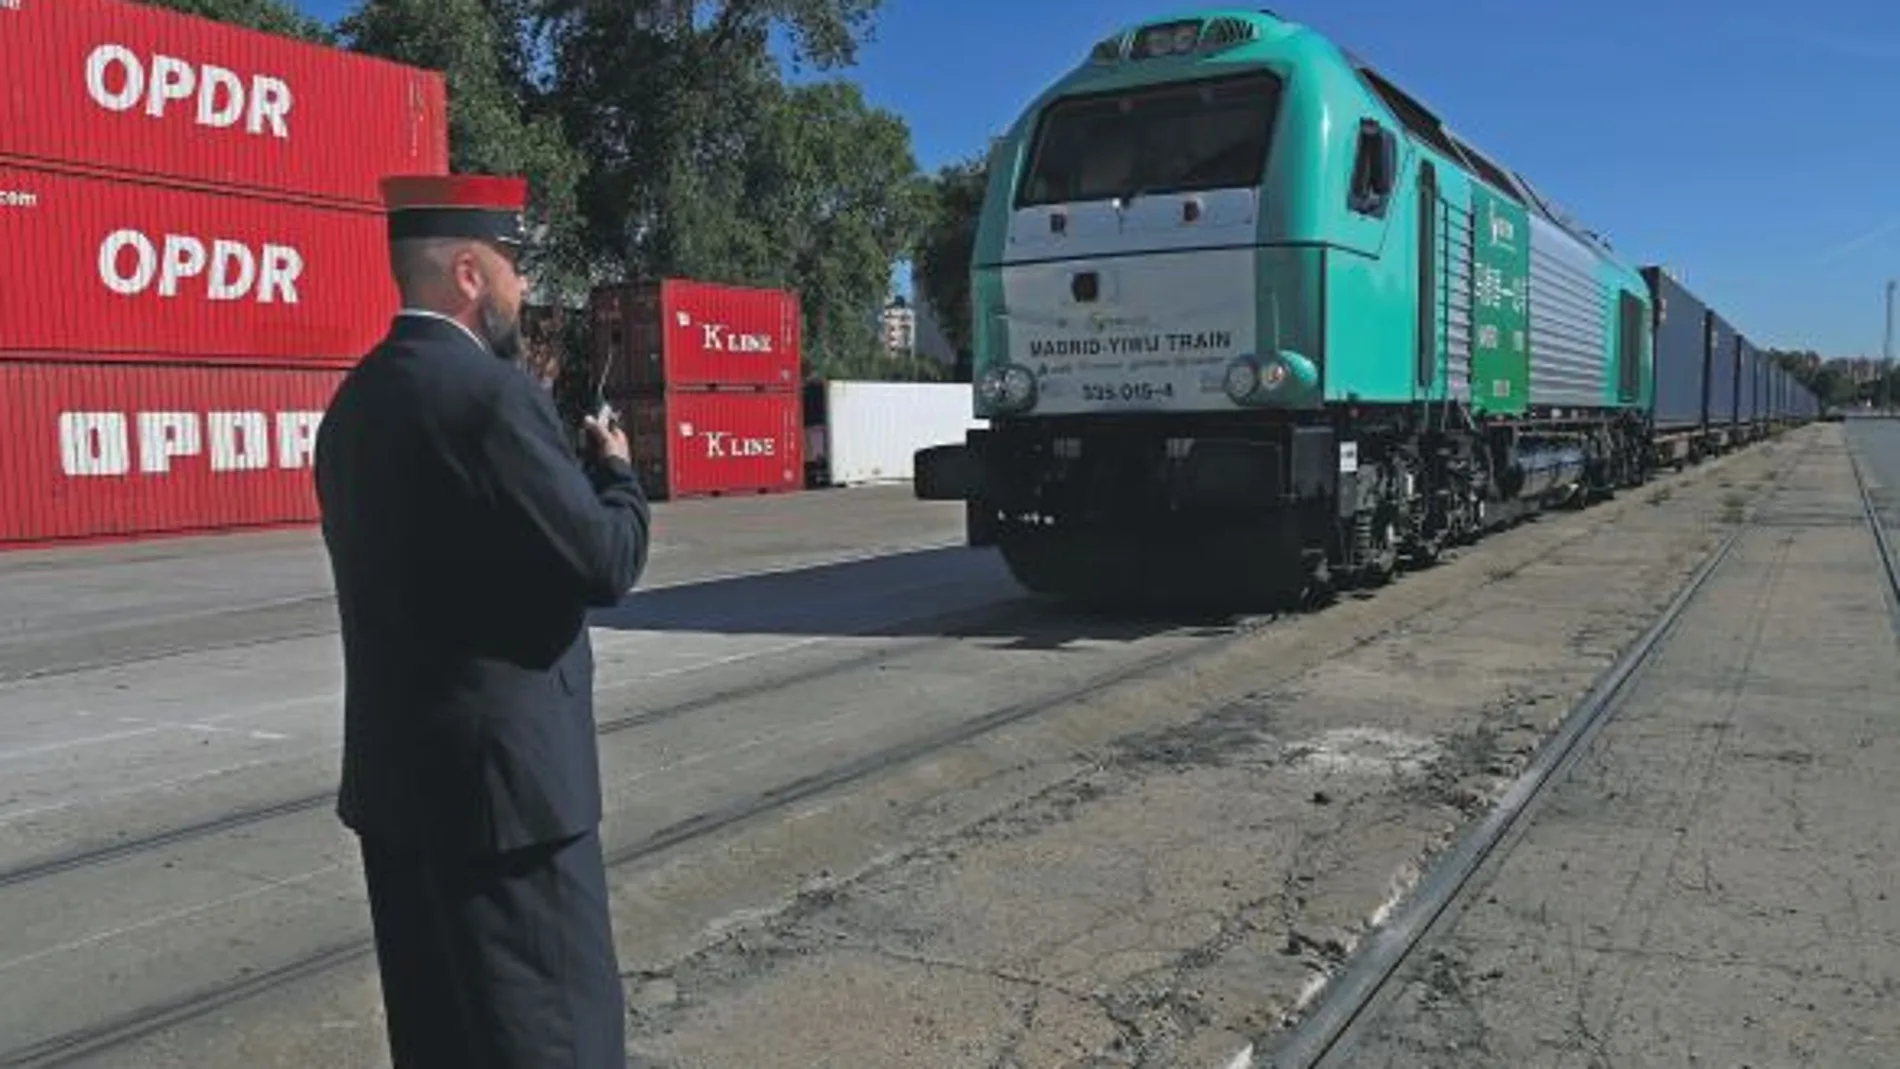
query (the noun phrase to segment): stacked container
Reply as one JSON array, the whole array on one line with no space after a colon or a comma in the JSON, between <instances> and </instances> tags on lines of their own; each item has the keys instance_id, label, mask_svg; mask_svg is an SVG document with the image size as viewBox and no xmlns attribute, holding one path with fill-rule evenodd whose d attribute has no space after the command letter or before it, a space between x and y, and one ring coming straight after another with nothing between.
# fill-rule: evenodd
<instances>
[{"instance_id":1,"label":"stacked container","mask_svg":"<svg viewBox=\"0 0 1900 1069\"><path fill-rule=\"evenodd\" d=\"M670 279L597 288L591 299L593 358L608 401L626 421L635 464L647 494L657 499L786 492L804 487L800 312L794 292Z\"/></svg>"},{"instance_id":2,"label":"stacked container","mask_svg":"<svg viewBox=\"0 0 1900 1069\"><path fill-rule=\"evenodd\" d=\"M309 470L316 427L341 376L381 337L398 303L388 272L379 180L390 173L446 173L446 92L441 75L121 0L15 0L0 3L0 68L8 73L0 111L0 344L0 545L311 522L317 511Z\"/></svg>"}]
</instances>

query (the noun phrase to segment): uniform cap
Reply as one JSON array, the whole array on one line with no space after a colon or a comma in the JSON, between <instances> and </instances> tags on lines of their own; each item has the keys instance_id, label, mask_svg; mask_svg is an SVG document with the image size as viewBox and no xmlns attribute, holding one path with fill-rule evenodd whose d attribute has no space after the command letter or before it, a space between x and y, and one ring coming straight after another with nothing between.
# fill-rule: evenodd
<instances>
[{"instance_id":1,"label":"uniform cap","mask_svg":"<svg viewBox=\"0 0 1900 1069\"><path fill-rule=\"evenodd\" d=\"M517 177L477 175L399 175L383 178L381 185L388 221L389 240L438 237L484 239L515 247L523 245L526 239L524 216L527 192L527 180Z\"/></svg>"}]
</instances>

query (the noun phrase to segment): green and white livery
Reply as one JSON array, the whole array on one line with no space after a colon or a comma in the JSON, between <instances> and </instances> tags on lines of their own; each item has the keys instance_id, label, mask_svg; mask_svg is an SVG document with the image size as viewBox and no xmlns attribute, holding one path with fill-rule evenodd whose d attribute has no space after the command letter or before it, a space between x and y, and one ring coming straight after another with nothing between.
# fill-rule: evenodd
<instances>
[{"instance_id":1,"label":"green and white livery","mask_svg":"<svg viewBox=\"0 0 1900 1069\"><path fill-rule=\"evenodd\" d=\"M1378 579L1524 511L1601 494L1644 479L1644 419L1651 382L1649 292L1643 278L1521 179L1445 128L1428 109L1317 32L1261 11L1205 10L1117 31L1033 102L994 148L973 260L976 412L991 424L964 443L918 454L918 493L969 502L971 543L999 546L1020 579L1036 590L1117 601L1127 594L1268 597Z\"/></svg>"}]
</instances>

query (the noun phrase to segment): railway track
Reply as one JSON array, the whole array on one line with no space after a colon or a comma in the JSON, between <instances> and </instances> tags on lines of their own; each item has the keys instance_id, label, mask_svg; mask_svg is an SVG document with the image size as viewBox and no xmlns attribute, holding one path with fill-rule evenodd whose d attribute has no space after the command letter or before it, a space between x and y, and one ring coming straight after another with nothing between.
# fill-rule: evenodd
<instances>
[{"instance_id":1,"label":"railway track","mask_svg":"<svg viewBox=\"0 0 1900 1069\"><path fill-rule=\"evenodd\" d=\"M1896 554L1885 519L1874 500L1860 459L1850 446L1848 452L1865 520L1869 525L1887 584L1889 606L1896 635L1900 637L1900 557Z\"/></svg>"},{"instance_id":2,"label":"railway track","mask_svg":"<svg viewBox=\"0 0 1900 1069\"><path fill-rule=\"evenodd\" d=\"M1050 693L1012 702L848 759L810 775L715 805L633 840L608 848L607 861L614 869L628 866L900 766L1135 679L1179 667L1184 661L1210 655L1256 633L1262 625L1259 620L1244 620L1223 629L1181 628L1176 633L1197 640L1190 650L1170 649L1120 665ZM107 1052L219 1010L360 961L373 953L373 943L365 933L296 955L272 967L253 971L0 1053L0 1066L59 1066ZM826 677L847 673L964 638L1008 620L1020 627L1044 618L1052 630L1060 627L1059 619L1035 601L1021 599L952 614L975 616L952 634L934 635L831 663L603 721L599 730L609 734ZM325 792L277 802L149 836L142 840L38 862L0 874L0 889L318 808L331 802L334 793ZM869 633L895 626L886 622Z\"/></svg>"},{"instance_id":3,"label":"railway track","mask_svg":"<svg viewBox=\"0 0 1900 1069\"><path fill-rule=\"evenodd\" d=\"M1230 1069L1328 1069L1348 1065L1357 1041L1371 1029L1395 979L1440 934L1449 928L1479 886L1474 877L1494 857L1502 856L1551 791L1587 751L1591 741L1620 713L1638 678L1668 642L1679 622L1745 537L1767 525L1750 516L1721 540L1667 607L1604 673L1538 751L1494 807L1446 850L1386 923L1373 930L1298 1023L1280 1036L1238 1056ZM1887 586L1896 629L1900 634L1900 565L1858 462L1848 450L1865 523L1873 534Z\"/></svg>"},{"instance_id":4,"label":"railway track","mask_svg":"<svg viewBox=\"0 0 1900 1069\"><path fill-rule=\"evenodd\" d=\"M1059 689L1005 705L833 765L823 771L731 800L606 850L608 868L617 870L858 781L1125 683L1177 667L1185 655L1177 648L1166 648ZM367 931L360 936L313 950L277 965L0 1053L0 1067L45 1067L69 1065L218 1010L367 958L375 948ZM1175 629L1177 635L1202 639L1187 656L1207 656L1256 634L1266 623L1244 619L1210 634L1208 628L1192 626ZM723 695L710 695L667 709L670 715L731 700ZM769 691L790 685L783 677L740 689L750 692ZM853 659L860 667L897 656L889 649ZM658 709L619 721L626 727L651 722ZM932 637L906 644L918 648L957 639ZM813 674L834 674L845 669L831 664Z\"/></svg>"},{"instance_id":5,"label":"railway track","mask_svg":"<svg viewBox=\"0 0 1900 1069\"><path fill-rule=\"evenodd\" d=\"M1033 627L1037 620L1051 617L1048 609L1026 597L969 609L891 621L841 637L868 637L885 628L938 625L944 633L913 639L824 664L698 695L683 701L621 714L599 721L596 734L604 737L793 686L861 671L887 661L959 642L994 627ZM326 790L249 806L212 817L95 847L34 860L0 870L0 891L60 875L129 858L324 808L335 803L336 791Z\"/></svg>"}]
</instances>

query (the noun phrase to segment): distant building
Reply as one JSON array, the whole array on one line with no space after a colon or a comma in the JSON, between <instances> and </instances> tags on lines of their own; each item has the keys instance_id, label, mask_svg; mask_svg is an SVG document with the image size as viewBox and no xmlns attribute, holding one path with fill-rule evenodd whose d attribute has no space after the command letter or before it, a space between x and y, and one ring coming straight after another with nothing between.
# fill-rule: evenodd
<instances>
[{"instance_id":1,"label":"distant building","mask_svg":"<svg viewBox=\"0 0 1900 1069\"><path fill-rule=\"evenodd\" d=\"M918 356L933 360L947 367L955 367L957 360L957 353L944 332L935 308L928 300L918 296L915 307L916 324L914 349Z\"/></svg>"},{"instance_id":2,"label":"distant building","mask_svg":"<svg viewBox=\"0 0 1900 1069\"><path fill-rule=\"evenodd\" d=\"M881 324L883 343L886 354L894 358L909 358L915 352L916 328L916 314L903 297L898 295L881 312Z\"/></svg>"},{"instance_id":3,"label":"distant building","mask_svg":"<svg viewBox=\"0 0 1900 1069\"><path fill-rule=\"evenodd\" d=\"M914 267L912 279L915 324L914 333L914 352L919 356L933 360L947 367L957 367L958 353L946 335L936 309L924 295L926 284L922 269Z\"/></svg>"},{"instance_id":4,"label":"distant building","mask_svg":"<svg viewBox=\"0 0 1900 1069\"><path fill-rule=\"evenodd\" d=\"M1865 357L1857 357L1846 361L1848 376L1851 381L1857 384L1871 383L1880 377L1880 368L1875 360Z\"/></svg>"}]
</instances>

